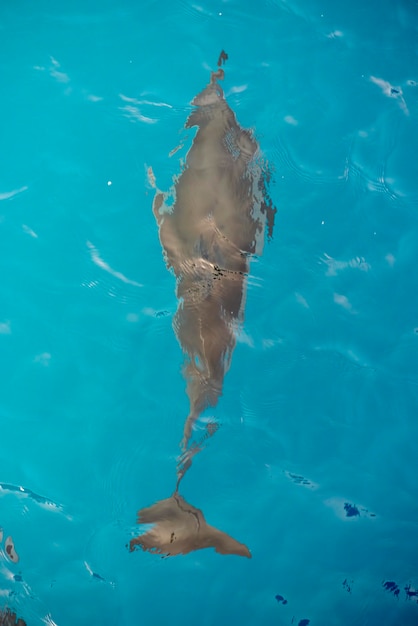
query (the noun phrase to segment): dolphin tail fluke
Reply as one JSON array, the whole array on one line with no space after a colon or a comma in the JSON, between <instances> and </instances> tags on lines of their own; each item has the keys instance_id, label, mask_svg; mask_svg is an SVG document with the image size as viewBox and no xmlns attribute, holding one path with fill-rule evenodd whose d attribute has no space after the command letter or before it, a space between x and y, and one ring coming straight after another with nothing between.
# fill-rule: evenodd
<instances>
[{"instance_id":1,"label":"dolphin tail fluke","mask_svg":"<svg viewBox=\"0 0 418 626\"><path fill-rule=\"evenodd\" d=\"M213 547L217 553L236 555L251 558L251 554L246 545L241 543L226 533L215 528L207 523L201 510L186 502L184 498L176 491L172 496L138 512L138 523L152 525L145 532L132 539L129 545L130 551L140 548L145 551L160 554L165 557L189 553L196 550Z\"/></svg>"}]
</instances>

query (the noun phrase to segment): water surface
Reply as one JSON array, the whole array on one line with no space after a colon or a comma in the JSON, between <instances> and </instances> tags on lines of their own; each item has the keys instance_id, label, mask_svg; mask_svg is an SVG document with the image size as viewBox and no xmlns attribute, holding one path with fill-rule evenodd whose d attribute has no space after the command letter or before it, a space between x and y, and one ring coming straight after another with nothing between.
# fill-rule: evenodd
<instances>
[{"instance_id":1,"label":"water surface","mask_svg":"<svg viewBox=\"0 0 418 626\"><path fill-rule=\"evenodd\" d=\"M180 624L334 625L365 624L417 624L417 383L417 209L417 2L322 2L262 0L258 2L92 2L2 4L0 15L2 94L0 109L0 348L1 400L0 524L4 532L0 558L1 602L31 624L81 625ZM203 88L222 48L228 52L224 90L242 126L254 128L265 157L274 170L271 193L278 212L274 239L251 265L245 320L214 418L222 425L184 479L184 492L211 522L244 541L251 548L252 560L221 556L207 550L169 560L125 549L136 528L136 510L170 494L187 406L181 369L182 355L170 325L176 304L173 277L166 271L151 206L154 193L145 174L151 165L160 189L167 189L179 171L179 154L167 155L179 143L192 98ZM5 538L11 535L20 560L14 564L6 555Z\"/></svg>"}]
</instances>

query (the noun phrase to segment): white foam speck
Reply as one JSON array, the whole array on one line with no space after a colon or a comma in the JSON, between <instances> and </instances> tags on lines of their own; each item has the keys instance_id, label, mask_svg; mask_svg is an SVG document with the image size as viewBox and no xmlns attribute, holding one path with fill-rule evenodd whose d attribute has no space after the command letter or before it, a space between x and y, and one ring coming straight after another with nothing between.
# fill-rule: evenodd
<instances>
[{"instance_id":1,"label":"white foam speck","mask_svg":"<svg viewBox=\"0 0 418 626\"><path fill-rule=\"evenodd\" d=\"M139 318L138 314L134 313L130 313L128 314L127 314L126 318L128 322L134 323L138 322Z\"/></svg>"},{"instance_id":2,"label":"white foam speck","mask_svg":"<svg viewBox=\"0 0 418 626\"><path fill-rule=\"evenodd\" d=\"M11 329L9 320L5 322L0 322L0 334L11 334Z\"/></svg>"},{"instance_id":3,"label":"white foam speck","mask_svg":"<svg viewBox=\"0 0 418 626\"><path fill-rule=\"evenodd\" d=\"M352 306L347 297L341 294L334 293L334 302L347 310L352 310Z\"/></svg>"},{"instance_id":4,"label":"white foam speck","mask_svg":"<svg viewBox=\"0 0 418 626\"><path fill-rule=\"evenodd\" d=\"M298 121L292 116L290 115L288 115L284 117L284 121L288 124L295 126L299 125L298 124Z\"/></svg>"},{"instance_id":5,"label":"white foam speck","mask_svg":"<svg viewBox=\"0 0 418 626\"><path fill-rule=\"evenodd\" d=\"M46 367L50 364L51 357L51 353L45 352L36 356L34 360L35 363L38 363Z\"/></svg>"}]
</instances>

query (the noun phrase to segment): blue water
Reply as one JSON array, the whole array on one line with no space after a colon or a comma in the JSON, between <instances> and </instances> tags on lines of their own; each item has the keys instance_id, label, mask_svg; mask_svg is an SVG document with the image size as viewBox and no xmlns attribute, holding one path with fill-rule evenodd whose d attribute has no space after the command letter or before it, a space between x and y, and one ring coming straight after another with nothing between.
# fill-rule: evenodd
<instances>
[{"instance_id":1,"label":"blue water","mask_svg":"<svg viewBox=\"0 0 418 626\"><path fill-rule=\"evenodd\" d=\"M62 2L41 1L0 4L0 377L0 525L4 530L0 559L0 606L11 608L30 625L219 625L418 625L418 500L417 496L418 304L416 276L418 229L418 26L418 3L414 0L351 2L293 0ZM188 407L181 370L182 356L170 323L176 308L173 277L165 268L151 204L154 192L145 173L151 165L159 188L167 190L180 169L180 154L167 155L180 141L192 98L204 87L223 47L228 53L224 90L242 126L254 128L266 160L274 170L270 193L278 209L274 239L251 265L245 319L221 401L213 413L221 426L184 479L181 492L215 525L250 546L252 560L222 556L209 549L168 559L142 552L129 553L125 545L137 531L136 511L173 493L178 447ZM14 563L6 556L5 537L11 536L20 561Z\"/></svg>"}]
</instances>

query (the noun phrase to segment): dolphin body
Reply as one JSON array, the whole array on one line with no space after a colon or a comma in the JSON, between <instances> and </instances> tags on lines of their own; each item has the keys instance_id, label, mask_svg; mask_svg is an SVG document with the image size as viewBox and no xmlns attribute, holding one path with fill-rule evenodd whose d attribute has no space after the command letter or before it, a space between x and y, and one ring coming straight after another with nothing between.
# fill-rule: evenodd
<instances>
[{"instance_id":1,"label":"dolphin body","mask_svg":"<svg viewBox=\"0 0 418 626\"><path fill-rule=\"evenodd\" d=\"M179 302L173 325L177 337L185 356L184 372L189 400L189 413L184 425L181 456L178 464L176 489L171 497L138 512L138 523L153 524L146 532L131 540L130 550L137 546L149 551L167 555L183 554L206 547L214 547L217 552L251 557L248 548L228 535L207 524L201 511L186 502L178 492L180 482L191 463L192 456L202 448L202 443L192 443L193 425L206 408L215 406L222 392L224 376L229 368L236 341L236 332L243 321L247 278L251 256L261 254L266 233L271 239L276 211L266 191L270 175L268 168L261 162L258 144L251 131L242 128L225 99L219 81L225 77L221 64L228 56L222 51L218 63L218 70L211 73L210 83L192 100L193 110L185 124L186 128L197 127L197 132L186 157L186 163L172 190L166 194L157 190L153 204L153 210L159 229L159 235L167 268L173 272L177 280L176 292ZM214 432L214 424L209 424L204 440Z\"/></svg>"}]
</instances>

